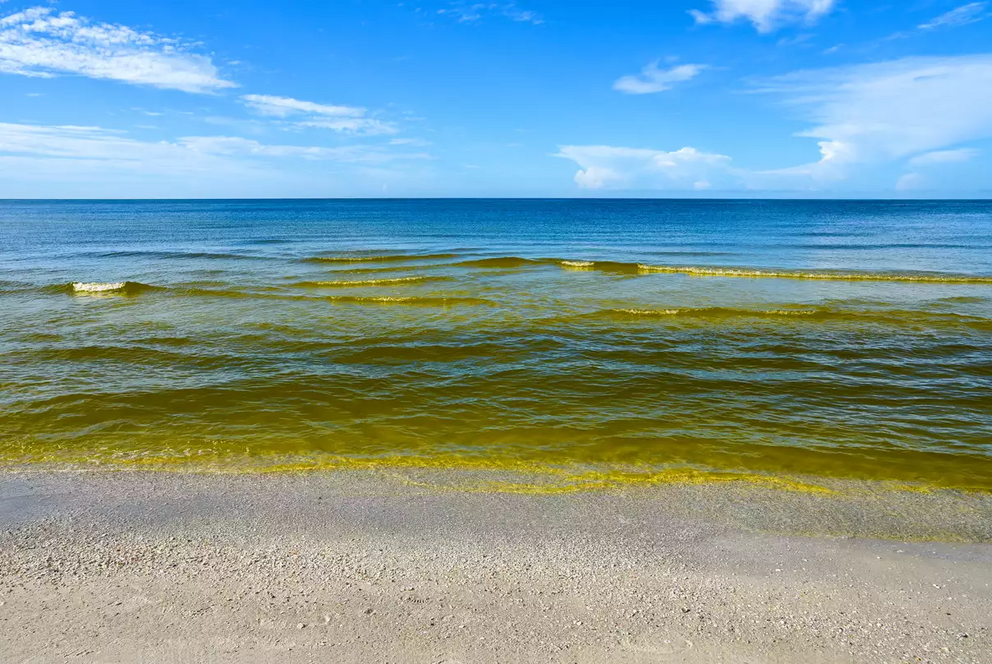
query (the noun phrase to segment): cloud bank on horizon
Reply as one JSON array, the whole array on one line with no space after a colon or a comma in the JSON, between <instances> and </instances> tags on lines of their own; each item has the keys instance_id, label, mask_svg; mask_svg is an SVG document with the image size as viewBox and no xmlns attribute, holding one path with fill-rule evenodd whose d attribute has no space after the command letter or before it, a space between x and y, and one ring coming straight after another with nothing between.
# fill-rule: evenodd
<instances>
[{"instance_id":1,"label":"cloud bank on horizon","mask_svg":"<svg viewBox=\"0 0 992 664\"><path fill-rule=\"evenodd\" d=\"M68 1L58 7L0 5L0 197L367 196L772 195L795 196L988 196L992 115L992 2L932 2L924 8L881 7L853 0L690 0L683 3L634 2L634 10L589 12L563 1L475 3L436 0L415 8L388 2L373 6L276 8L264 3L220 0L210 13L179 15L111 2L90 4L89 16L77 12Z\"/></svg>"}]
</instances>

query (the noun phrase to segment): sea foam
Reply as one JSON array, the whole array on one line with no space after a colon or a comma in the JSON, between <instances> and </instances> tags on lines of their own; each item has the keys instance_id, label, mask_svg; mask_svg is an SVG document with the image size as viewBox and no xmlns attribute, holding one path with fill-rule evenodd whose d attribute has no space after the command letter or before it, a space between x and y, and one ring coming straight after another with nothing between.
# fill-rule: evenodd
<instances>
[{"instance_id":1,"label":"sea foam","mask_svg":"<svg viewBox=\"0 0 992 664\"><path fill-rule=\"evenodd\" d=\"M92 282L88 283L80 282L74 282L72 285L74 291L84 293L97 293L119 291L125 290L127 286L127 282Z\"/></svg>"}]
</instances>

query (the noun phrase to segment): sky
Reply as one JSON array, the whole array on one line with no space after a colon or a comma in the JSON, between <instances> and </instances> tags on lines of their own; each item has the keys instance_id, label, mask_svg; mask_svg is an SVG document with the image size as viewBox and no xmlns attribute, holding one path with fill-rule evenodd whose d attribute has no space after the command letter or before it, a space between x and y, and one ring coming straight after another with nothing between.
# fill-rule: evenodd
<instances>
[{"instance_id":1,"label":"sky","mask_svg":"<svg viewBox=\"0 0 992 664\"><path fill-rule=\"evenodd\" d=\"M167 2L68 0L46 4L0 0L0 198L509 197L689 197L992 198L992 0L901 0L889 3L852 0L512 0L412 0L381 2L370 0L171 0Z\"/></svg>"}]
</instances>

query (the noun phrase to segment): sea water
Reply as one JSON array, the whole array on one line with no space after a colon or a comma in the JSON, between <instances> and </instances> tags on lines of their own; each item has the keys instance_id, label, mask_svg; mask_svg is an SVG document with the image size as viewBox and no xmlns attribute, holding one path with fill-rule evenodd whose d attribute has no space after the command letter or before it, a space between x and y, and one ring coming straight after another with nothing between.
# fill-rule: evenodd
<instances>
[{"instance_id":1,"label":"sea water","mask_svg":"<svg viewBox=\"0 0 992 664\"><path fill-rule=\"evenodd\" d=\"M364 200L327 201L0 202L0 462L237 469L379 466L566 469L575 477L826 476L890 480L932 486L992 489L992 202L659 201L623 200Z\"/></svg>"}]
</instances>

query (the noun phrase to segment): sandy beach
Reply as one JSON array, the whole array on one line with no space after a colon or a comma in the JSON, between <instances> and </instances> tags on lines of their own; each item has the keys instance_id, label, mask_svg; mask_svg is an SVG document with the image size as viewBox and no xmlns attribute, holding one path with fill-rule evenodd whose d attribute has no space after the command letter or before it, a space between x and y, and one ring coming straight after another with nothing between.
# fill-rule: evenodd
<instances>
[{"instance_id":1,"label":"sandy beach","mask_svg":"<svg viewBox=\"0 0 992 664\"><path fill-rule=\"evenodd\" d=\"M0 650L3 662L253 662L992 662L992 499L953 492L919 493L848 484L821 495L742 484L676 485L632 490L533 495L453 490L457 473L403 473L348 472L246 476L155 473L6 472L0 475Z\"/></svg>"}]
</instances>

